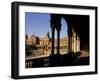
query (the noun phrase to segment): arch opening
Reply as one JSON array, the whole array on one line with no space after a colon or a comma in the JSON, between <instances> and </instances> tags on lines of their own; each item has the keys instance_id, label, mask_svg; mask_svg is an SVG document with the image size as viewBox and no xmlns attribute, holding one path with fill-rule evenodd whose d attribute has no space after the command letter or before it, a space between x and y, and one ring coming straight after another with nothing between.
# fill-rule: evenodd
<instances>
[{"instance_id":1,"label":"arch opening","mask_svg":"<svg viewBox=\"0 0 100 81\"><path fill-rule=\"evenodd\" d=\"M63 54L67 54L68 52L68 32L67 34L68 28L67 22L62 16L61 21L61 25L60 38L60 50L59 48L60 52L61 56Z\"/></svg>"}]
</instances>

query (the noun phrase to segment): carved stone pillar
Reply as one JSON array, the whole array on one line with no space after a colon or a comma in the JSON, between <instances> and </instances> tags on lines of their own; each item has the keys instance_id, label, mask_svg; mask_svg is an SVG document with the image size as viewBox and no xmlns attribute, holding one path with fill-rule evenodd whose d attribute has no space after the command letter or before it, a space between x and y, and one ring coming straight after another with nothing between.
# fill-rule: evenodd
<instances>
[{"instance_id":1,"label":"carved stone pillar","mask_svg":"<svg viewBox=\"0 0 100 81\"><path fill-rule=\"evenodd\" d=\"M55 37L54 39L55 35L55 28L52 28L52 45L51 54L54 55L54 43Z\"/></svg>"},{"instance_id":2,"label":"carved stone pillar","mask_svg":"<svg viewBox=\"0 0 100 81\"><path fill-rule=\"evenodd\" d=\"M59 49L60 51L60 30L58 30L57 33L57 54L60 54Z\"/></svg>"},{"instance_id":3,"label":"carved stone pillar","mask_svg":"<svg viewBox=\"0 0 100 81\"><path fill-rule=\"evenodd\" d=\"M59 54L59 52L60 44L59 46L60 37L61 23L61 16L56 14L51 14L51 18L50 23L51 26L50 26L52 30L52 47L51 54L54 54L54 42L55 32L55 28L57 31L57 54Z\"/></svg>"}]
</instances>

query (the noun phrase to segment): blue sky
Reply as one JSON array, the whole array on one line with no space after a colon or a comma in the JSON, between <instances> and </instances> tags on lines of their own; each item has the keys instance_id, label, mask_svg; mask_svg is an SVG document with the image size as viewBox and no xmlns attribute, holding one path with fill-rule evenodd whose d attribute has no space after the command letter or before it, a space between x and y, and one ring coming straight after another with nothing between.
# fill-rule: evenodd
<instances>
[{"instance_id":1,"label":"blue sky","mask_svg":"<svg viewBox=\"0 0 100 81\"><path fill-rule=\"evenodd\" d=\"M49 31L51 37L50 21L50 14L46 13L40 13L26 12L25 15L25 33L29 35L29 36L33 34L37 35L35 36L43 37L45 35L47 35L45 34ZM60 35L61 38L66 36L67 34L67 25L64 19L62 17L62 22L61 20L62 25ZM58 32L55 32L55 38L57 38L57 34L56 33Z\"/></svg>"}]
</instances>

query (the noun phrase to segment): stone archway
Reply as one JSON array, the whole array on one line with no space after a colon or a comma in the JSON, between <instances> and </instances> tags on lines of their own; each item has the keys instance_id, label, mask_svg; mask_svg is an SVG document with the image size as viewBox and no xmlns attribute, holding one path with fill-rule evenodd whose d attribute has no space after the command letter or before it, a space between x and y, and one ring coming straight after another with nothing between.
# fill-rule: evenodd
<instances>
[{"instance_id":1,"label":"stone archway","mask_svg":"<svg viewBox=\"0 0 100 81\"><path fill-rule=\"evenodd\" d=\"M68 36L68 52L76 51L77 52L77 47L80 47L78 46L77 45L77 40L79 39L78 35L76 31L73 32L75 32L74 36L74 40L75 44L74 42L74 47L71 45L73 45L72 41L73 43L73 37L72 39L73 34L72 31L74 27L74 30L77 23L77 21L75 21L75 16L64 15L58 14L51 14L50 26L52 31L52 47L51 54L55 55L54 54L54 46L55 34L55 30L57 30L57 54L60 54L59 50L60 46L60 38L61 24L61 20L63 17L68 25L68 32L67 30ZM75 48L76 48L76 49L72 49ZM78 50L79 52L79 49Z\"/></svg>"},{"instance_id":2,"label":"stone archway","mask_svg":"<svg viewBox=\"0 0 100 81\"><path fill-rule=\"evenodd\" d=\"M61 15L53 14L51 14L50 27L51 27L52 37L52 44L51 48L52 46L51 53L53 56L54 54L54 47L55 33L55 28L57 31L57 54L60 54L59 51L60 44L59 46L60 39L60 35L61 25Z\"/></svg>"}]
</instances>

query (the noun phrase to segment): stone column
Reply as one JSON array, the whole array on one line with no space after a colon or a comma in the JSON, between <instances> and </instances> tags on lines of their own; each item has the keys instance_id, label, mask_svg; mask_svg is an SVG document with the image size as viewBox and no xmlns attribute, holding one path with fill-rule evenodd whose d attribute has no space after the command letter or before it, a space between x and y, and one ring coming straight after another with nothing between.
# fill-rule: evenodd
<instances>
[{"instance_id":1,"label":"stone column","mask_svg":"<svg viewBox=\"0 0 100 81\"><path fill-rule=\"evenodd\" d=\"M57 33L57 54L60 54L59 49L60 51L60 30L58 30Z\"/></svg>"},{"instance_id":2,"label":"stone column","mask_svg":"<svg viewBox=\"0 0 100 81\"><path fill-rule=\"evenodd\" d=\"M76 53L78 50L77 51L78 44L77 39L78 41L77 36L77 32L76 35Z\"/></svg>"},{"instance_id":3,"label":"stone column","mask_svg":"<svg viewBox=\"0 0 100 81\"><path fill-rule=\"evenodd\" d=\"M60 35L61 23L61 15L53 14L51 14L51 18L50 23L51 26L50 26L52 30L52 49L51 54L54 54L54 39L55 33L54 35L55 32L55 28L57 31L57 37L58 41L57 46L57 53L59 53L59 47L60 49L59 45Z\"/></svg>"},{"instance_id":4,"label":"stone column","mask_svg":"<svg viewBox=\"0 0 100 81\"><path fill-rule=\"evenodd\" d=\"M77 51L80 51L80 39L78 35L77 36Z\"/></svg>"},{"instance_id":5,"label":"stone column","mask_svg":"<svg viewBox=\"0 0 100 81\"><path fill-rule=\"evenodd\" d=\"M54 55L54 41L55 37L54 39L55 35L55 28L52 28L52 45L51 54Z\"/></svg>"}]
</instances>

